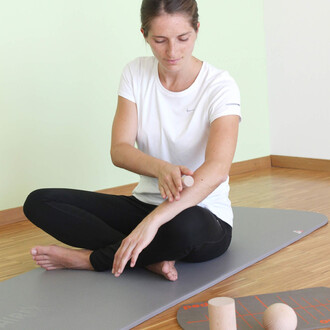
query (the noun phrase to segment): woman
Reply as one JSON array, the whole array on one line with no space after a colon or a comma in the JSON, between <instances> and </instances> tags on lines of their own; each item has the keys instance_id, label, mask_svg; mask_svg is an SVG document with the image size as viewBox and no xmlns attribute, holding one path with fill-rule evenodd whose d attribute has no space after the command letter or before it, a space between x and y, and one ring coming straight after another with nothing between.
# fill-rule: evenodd
<instances>
[{"instance_id":1,"label":"woman","mask_svg":"<svg viewBox=\"0 0 330 330\"><path fill-rule=\"evenodd\" d=\"M115 165L140 174L140 181L132 196L117 196L67 189L41 189L30 194L24 206L25 215L35 224L62 242L82 249L69 249L56 246L39 246L32 248L31 253L37 264L48 270L63 268L86 269L102 271L111 269L114 276L119 277L126 267L140 266L162 275L169 280L175 281L178 277L174 261L200 262L214 258L225 252L230 244L233 217L229 198L228 175L236 146L240 116L240 99L237 85L228 73L199 60L192 55L199 28L197 4L195 0L143 0L141 8L142 33L153 52L154 56L135 59L124 68L120 84L117 109L112 130L111 158ZM183 189L181 176L192 175L195 181L193 186ZM139 149L134 147L136 141Z\"/></svg>"}]
</instances>

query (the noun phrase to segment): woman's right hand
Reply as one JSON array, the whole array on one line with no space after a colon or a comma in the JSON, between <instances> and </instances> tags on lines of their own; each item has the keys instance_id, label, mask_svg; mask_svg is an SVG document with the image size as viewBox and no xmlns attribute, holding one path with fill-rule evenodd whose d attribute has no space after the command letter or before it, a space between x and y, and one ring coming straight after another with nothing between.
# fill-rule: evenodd
<instances>
[{"instance_id":1,"label":"woman's right hand","mask_svg":"<svg viewBox=\"0 0 330 330\"><path fill-rule=\"evenodd\" d=\"M161 195L165 200L167 197L169 202L180 199L180 193L183 189L182 182L182 175L193 175L193 171L184 166L178 165L173 165L169 163L165 163L159 170L158 178L158 182L159 188Z\"/></svg>"}]
</instances>

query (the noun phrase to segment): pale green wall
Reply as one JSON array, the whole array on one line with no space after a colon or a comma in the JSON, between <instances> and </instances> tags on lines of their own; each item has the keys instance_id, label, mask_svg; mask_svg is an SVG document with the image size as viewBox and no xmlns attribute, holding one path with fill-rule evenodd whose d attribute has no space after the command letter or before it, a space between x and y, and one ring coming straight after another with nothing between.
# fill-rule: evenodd
<instances>
[{"instance_id":1,"label":"pale green wall","mask_svg":"<svg viewBox=\"0 0 330 330\"><path fill-rule=\"evenodd\" d=\"M111 163L109 152L111 125L116 105L118 83L123 66L134 57L151 54L139 31L139 13L140 1L134 0L127 1L47 0L13 0L0 2L0 167L0 210L22 205L27 194L38 187L68 187L91 190L96 190L138 181L138 176L116 168ZM269 155L269 127L268 118L262 0L226 0L199 0L201 27L195 55L218 67L228 69L240 86L244 119L241 125L239 142L235 162Z\"/></svg>"}]
</instances>

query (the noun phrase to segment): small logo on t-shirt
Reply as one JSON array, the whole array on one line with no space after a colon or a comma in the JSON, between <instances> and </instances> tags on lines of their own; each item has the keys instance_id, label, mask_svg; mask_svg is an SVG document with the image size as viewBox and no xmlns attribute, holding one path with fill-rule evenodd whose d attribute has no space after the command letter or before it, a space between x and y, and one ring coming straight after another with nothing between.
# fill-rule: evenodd
<instances>
[{"instance_id":1,"label":"small logo on t-shirt","mask_svg":"<svg viewBox=\"0 0 330 330\"><path fill-rule=\"evenodd\" d=\"M192 112L196 110L194 109L188 109L185 111L190 112Z\"/></svg>"}]
</instances>

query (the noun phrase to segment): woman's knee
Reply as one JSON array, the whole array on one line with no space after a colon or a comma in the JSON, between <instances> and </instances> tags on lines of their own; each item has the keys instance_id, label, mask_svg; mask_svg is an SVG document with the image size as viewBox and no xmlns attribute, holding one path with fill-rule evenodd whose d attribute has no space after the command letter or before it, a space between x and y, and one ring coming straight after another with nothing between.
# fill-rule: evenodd
<instances>
[{"instance_id":1,"label":"woman's knee","mask_svg":"<svg viewBox=\"0 0 330 330\"><path fill-rule=\"evenodd\" d=\"M231 236L229 235L225 235L222 240L223 241L206 243L203 245L195 248L185 257L181 260L188 262L202 262L206 261L211 260L220 256L226 252L230 245L231 241Z\"/></svg>"},{"instance_id":2,"label":"woman's knee","mask_svg":"<svg viewBox=\"0 0 330 330\"><path fill-rule=\"evenodd\" d=\"M210 228L210 222L216 222L215 218L210 220L209 217L208 210L205 210L200 207L196 206L197 207L192 207L185 210L178 215L164 226L165 234L169 241L177 242L179 241L185 245L192 245L199 244L209 237L213 232L213 228Z\"/></svg>"},{"instance_id":3,"label":"woman's knee","mask_svg":"<svg viewBox=\"0 0 330 330\"><path fill-rule=\"evenodd\" d=\"M27 217L31 222L34 217L34 216L38 209L40 209L41 205L45 200L51 189L37 189L29 194L26 199L23 206L23 211L26 217Z\"/></svg>"}]
</instances>

